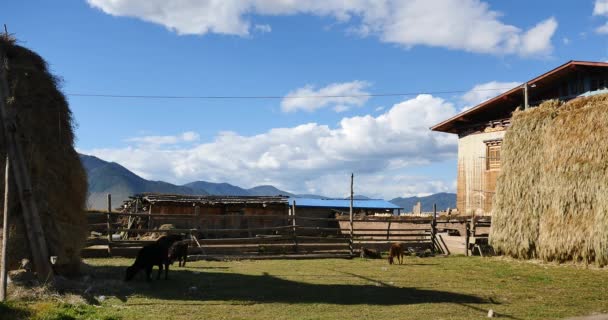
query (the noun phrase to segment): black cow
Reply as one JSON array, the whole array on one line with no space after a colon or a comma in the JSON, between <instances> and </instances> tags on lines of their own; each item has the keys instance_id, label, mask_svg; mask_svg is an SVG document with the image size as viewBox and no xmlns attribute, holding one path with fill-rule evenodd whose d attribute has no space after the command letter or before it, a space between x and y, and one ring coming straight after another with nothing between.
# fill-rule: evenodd
<instances>
[{"instance_id":1,"label":"black cow","mask_svg":"<svg viewBox=\"0 0 608 320\"><path fill-rule=\"evenodd\" d=\"M184 237L177 235L170 235L168 236L164 236L160 238L154 243L146 245L139 251L137 256L133 265L127 268L125 277L125 281L130 281L142 268L146 273L146 280L151 281L151 274L154 266L158 266L159 269L157 277L159 281L164 266L165 272L165 279L168 279L169 261L168 255L169 249L173 243L182 240Z\"/></svg>"},{"instance_id":2,"label":"black cow","mask_svg":"<svg viewBox=\"0 0 608 320\"><path fill-rule=\"evenodd\" d=\"M188 252L188 247L189 241L185 239L184 241L180 241L173 243L169 250L169 263L173 265L173 262L178 261L178 266L184 268L187 260Z\"/></svg>"}]
</instances>

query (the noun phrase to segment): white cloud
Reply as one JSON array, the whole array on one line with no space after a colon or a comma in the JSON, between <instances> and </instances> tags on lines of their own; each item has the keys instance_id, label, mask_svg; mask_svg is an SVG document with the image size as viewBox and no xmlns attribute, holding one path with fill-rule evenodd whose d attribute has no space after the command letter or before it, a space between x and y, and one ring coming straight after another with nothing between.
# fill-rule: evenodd
<instances>
[{"instance_id":1,"label":"white cloud","mask_svg":"<svg viewBox=\"0 0 608 320\"><path fill-rule=\"evenodd\" d=\"M608 34L608 22L605 23L605 24L595 29L596 33L601 34Z\"/></svg>"},{"instance_id":2,"label":"white cloud","mask_svg":"<svg viewBox=\"0 0 608 320\"><path fill-rule=\"evenodd\" d=\"M608 0L596 0L594 6L593 15L599 15L608 16Z\"/></svg>"},{"instance_id":3,"label":"white cloud","mask_svg":"<svg viewBox=\"0 0 608 320\"><path fill-rule=\"evenodd\" d=\"M571 41L570 40L568 37L564 37L563 36L562 41L564 45L569 45Z\"/></svg>"},{"instance_id":4,"label":"white cloud","mask_svg":"<svg viewBox=\"0 0 608 320\"><path fill-rule=\"evenodd\" d=\"M267 33L272 31L272 29L270 25L266 24L256 24L254 27L255 30L262 33Z\"/></svg>"},{"instance_id":5,"label":"white cloud","mask_svg":"<svg viewBox=\"0 0 608 320\"><path fill-rule=\"evenodd\" d=\"M198 133L192 131L188 131L178 135L154 136L145 136L130 138L125 141L131 142L143 145L167 145L176 144L184 142L193 142L197 141L201 138Z\"/></svg>"},{"instance_id":6,"label":"white cloud","mask_svg":"<svg viewBox=\"0 0 608 320\"><path fill-rule=\"evenodd\" d=\"M353 81L342 83L334 83L318 89L311 85L307 85L290 92L285 96L281 103L281 107L284 112L292 112L302 110L311 112L321 108L332 106L335 112L343 112L355 106L362 106L369 98L369 93L365 89L371 85L367 82L363 81Z\"/></svg>"},{"instance_id":7,"label":"white cloud","mask_svg":"<svg viewBox=\"0 0 608 320\"><path fill-rule=\"evenodd\" d=\"M261 134L250 136L243 136L233 132L221 132L211 142L179 147L159 143L143 145L138 142L150 139L130 139L135 144L116 149L105 148L81 151L109 161L115 161L148 179L158 179L179 183L197 180L226 181L243 186L252 186L260 184L273 184L288 191L306 193L316 191L332 196L342 196L345 189L337 186L335 180L342 181L352 171L360 180L359 187L362 193L389 198L413 193L438 191L453 190L449 182L442 183L431 179L425 182L420 178L407 180L399 171L412 166L429 164L435 161L454 158L456 154L456 136L432 132L427 128L456 113L454 106L440 98L427 95L420 95L414 98L394 105L386 112L376 117L370 115L344 118L335 129L315 122L287 128L275 128Z\"/></svg>"},{"instance_id":8,"label":"white cloud","mask_svg":"<svg viewBox=\"0 0 608 320\"><path fill-rule=\"evenodd\" d=\"M593 15L598 16L608 16L608 0L596 0L594 6ZM595 32L599 34L608 34L608 23L607 21L604 25L600 26L595 29Z\"/></svg>"},{"instance_id":9,"label":"white cloud","mask_svg":"<svg viewBox=\"0 0 608 320\"><path fill-rule=\"evenodd\" d=\"M462 111L466 110L478 104L503 93L521 84L520 82L504 82L492 81L485 83L476 85L462 96L461 99L465 104L465 106Z\"/></svg>"},{"instance_id":10,"label":"white cloud","mask_svg":"<svg viewBox=\"0 0 608 320\"><path fill-rule=\"evenodd\" d=\"M487 3L479 0L437 0L433 1L413 0L314 0L303 1L283 0L212 0L208 1L186 0L177 1L161 0L87 0L90 5L112 15L134 17L162 25L180 34L200 34L215 33L242 36L248 36L251 31L255 15L285 15L306 14L332 17L337 21L346 25L346 30L353 31L362 36L376 35L383 42L392 43L407 47L422 45L475 52L496 54L543 55L551 52L551 39L557 25L555 18L549 18L527 31L501 21L501 14L491 10Z\"/></svg>"},{"instance_id":11,"label":"white cloud","mask_svg":"<svg viewBox=\"0 0 608 320\"><path fill-rule=\"evenodd\" d=\"M553 17L541 22L523 34L521 44L518 50L520 54L524 56L535 55L548 55L553 49L551 42L552 35L553 35L557 28L558 24L556 19Z\"/></svg>"}]
</instances>

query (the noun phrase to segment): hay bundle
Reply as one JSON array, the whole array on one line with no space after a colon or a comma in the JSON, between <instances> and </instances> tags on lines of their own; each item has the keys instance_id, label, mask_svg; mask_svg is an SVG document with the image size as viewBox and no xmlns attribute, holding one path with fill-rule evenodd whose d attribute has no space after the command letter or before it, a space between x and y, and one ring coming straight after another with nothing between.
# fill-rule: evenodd
<instances>
[{"instance_id":1,"label":"hay bundle","mask_svg":"<svg viewBox=\"0 0 608 320\"><path fill-rule=\"evenodd\" d=\"M564 104L554 101L544 103L537 108L515 112L511 127L504 137L502 153L502 172L498 180L493 209L493 220L490 240L495 249L516 258L538 258L548 261L582 261L588 263L595 261L598 265L608 265L608 125L608 95L580 98Z\"/></svg>"},{"instance_id":2,"label":"hay bundle","mask_svg":"<svg viewBox=\"0 0 608 320\"><path fill-rule=\"evenodd\" d=\"M10 68L8 73L9 95L12 99L11 106L16 112L18 142L22 145L33 188L32 192L37 204L46 236L50 254L57 257L56 272L64 274L76 273L80 264L80 252L86 240L86 216L84 212L87 189L86 174L73 147L74 138L72 116L65 98L58 88L58 79L49 73L46 62L37 54L23 47L16 45L13 40L6 37L0 37L0 47L7 56ZM11 225L8 256L10 269L16 267L22 258L29 258L27 240L17 193L13 191L9 200ZM4 163L6 148L4 141L0 141L0 162ZM3 180L4 170L0 171ZM17 190L13 183L12 190ZM2 184L0 191L4 192Z\"/></svg>"}]
</instances>

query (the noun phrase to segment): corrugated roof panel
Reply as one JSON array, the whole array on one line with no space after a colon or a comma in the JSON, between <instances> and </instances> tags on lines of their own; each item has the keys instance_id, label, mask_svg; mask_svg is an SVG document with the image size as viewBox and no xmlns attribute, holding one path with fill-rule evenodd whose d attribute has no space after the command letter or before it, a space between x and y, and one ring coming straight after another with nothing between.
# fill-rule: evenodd
<instances>
[{"instance_id":1,"label":"corrugated roof panel","mask_svg":"<svg viewBox=\"0 0 608 320\"><path fill-rule=\"evenodd\" d=\"M325 199L303 198L289 198L290 205L293 205L294 199L296 203L296 207L316 207L339 208L350 208L350 199ZM363 200L353 200L353 208L362 209L404 209L396 205L387 201L380 199L367 199Z\"/></svg>"}]
</instances>

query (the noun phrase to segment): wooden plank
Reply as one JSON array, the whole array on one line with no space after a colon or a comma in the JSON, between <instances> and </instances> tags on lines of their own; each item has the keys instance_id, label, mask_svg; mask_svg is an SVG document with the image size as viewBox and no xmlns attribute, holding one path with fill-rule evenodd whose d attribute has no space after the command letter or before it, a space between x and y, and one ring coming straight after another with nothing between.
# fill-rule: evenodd
<instances>
[{"instance_id":1,"label":"wooden plank","mask_svg":"<svg viewBox=\"0 0 608 320\"><path fill-rule=\"evenodd\" d=\"M406 229L393 229L392 228L391 233L396 232L409 232L413 231L424 232L431 232L431 228L422 228L418 229L408 228ZM383 234L386 232L386 229L376 228L378 229L362 228L360 229L354 229L354 232L373 232L375 231L380 233Z\"/></svg>"},{"instance_id":2,"label":"wooden plank","mask_svg":"<svg viewBox=\"0 0 608 320\"><path fill-rule=\"evenodd\" d=\"M293 260L310 259L351 259L354 257L349 253L345 254L333 253L323 253L319 254L307 254L267 255L240 255L236 256L232 255L189 255L188 258L189 261L196 261L200 260L213 261L238 260L264 260L287 259Z\"/></svg>"},{"instance_id":3,"label":"wooden plank","mask_svg":"<svg viewBox=\"0 0 608 320\"><path fill-rule=\"evenodd\" d=\"M432 237L432 234L428 233L402 233L400 234L391 234L390 238L401 237L413 236L428 237ZM382 237L386 238L385 234L380 233L374 234L376 233L360 233L362 234L355 233L354 236L355 238L360 237Z\"/></svg>"},{"instance_id":4,"label":"wooden plank","mask_svg":"<svg viewBox=\"0 0 608 320\"><path fill-rule=\"evenodd\" d=\"M325 231L340 231L343 229L339 228L323 227L299 226L296 226L297 229L302 230L306 230Z\"/></svg>"},{"instance_id":5,"label":"wooden plank","mask_svg":"<svg viewBox=\"0 0 608 320\"><path fill-rule=\"evenodd\" d=\"M408 233L429 233L429 234L433 231L430 229L392 229L389 234ZM359 230L355 229L355 234L358 233L370 233L386 235L386 229L365 229Z\"/></svg>"},{"instance_id":6,"label":"wooden plank","mask_svg":"<svg viewBox=\"0 0 608 320\"><path fill-rule=\"evenodd\" d=\"M318 221L326 221L335 222L339 222L339 220L335 218L322 218L312 217L302 216L298 216L297 219L300 220Z\"/></svg>"}]
</instances>

